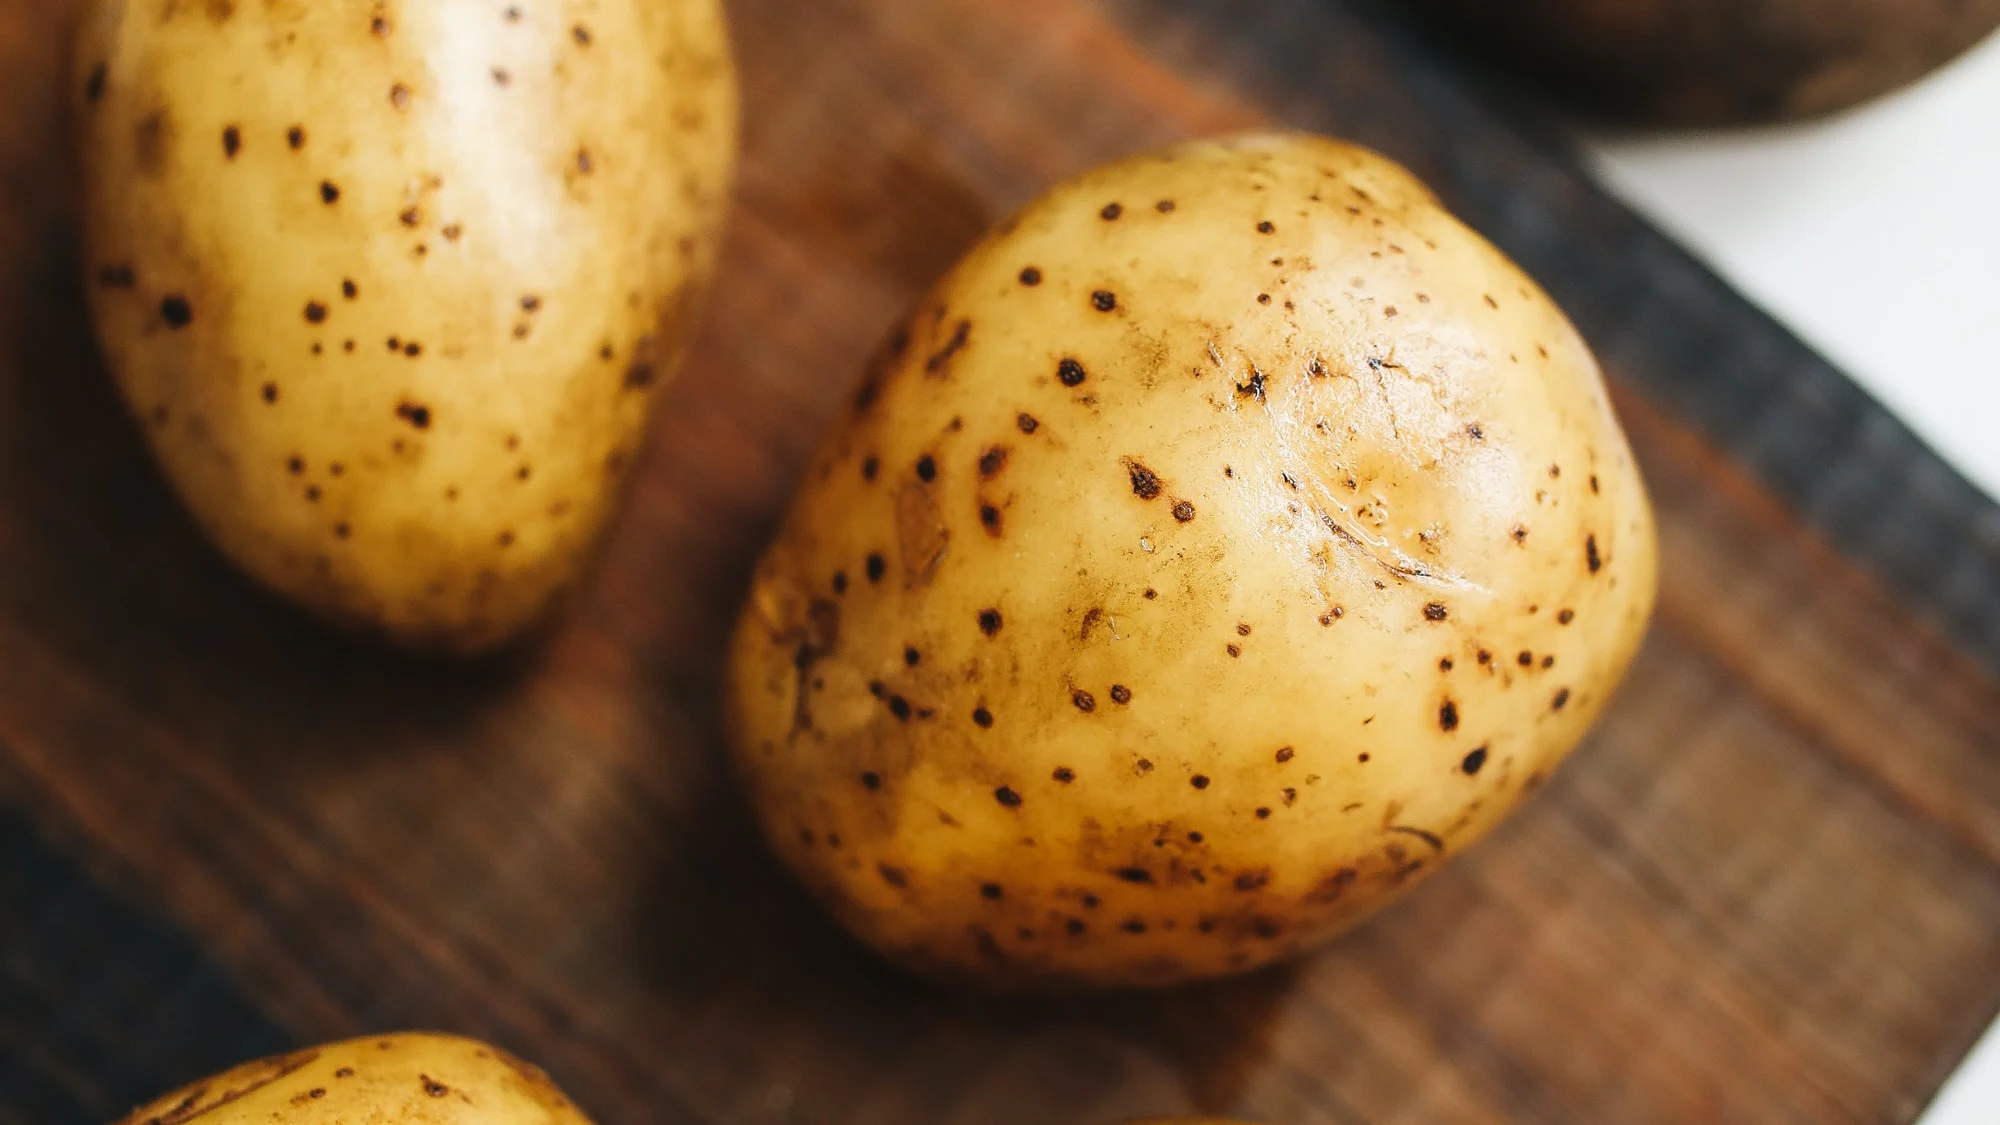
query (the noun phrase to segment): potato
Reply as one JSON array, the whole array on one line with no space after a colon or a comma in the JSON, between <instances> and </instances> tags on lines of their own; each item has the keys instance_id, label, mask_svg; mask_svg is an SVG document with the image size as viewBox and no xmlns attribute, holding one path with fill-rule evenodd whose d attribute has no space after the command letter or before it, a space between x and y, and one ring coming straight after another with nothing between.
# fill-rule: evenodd
<instances>
[{"instance_id":1,"label":"potato","mask_svg":"<svg viewBox=\"0 0 2000 1125\"><path fill-rule=\"evenodd\" d=\"M866 942L921 971L992 985L1158 985L1250 969L1305 950L1352 925L1474 842L1554 768L1593 722L1634 653L1655 596L1655 536L1643 488L1590 353L1547 296L1399 167L1357 147L1301 135L1252 135L1186 145L1107 167L1057 188L972 250L896 333L847 417L825 444L754 578L729 657L726 716L741 777L775 851Z\"/></svg>"},{"instance_id":2,"label":"potato","mask_svg":"<svg viewBox=\"0 0 2000 1125\"><path fill-rule=\"evenodd\" d=\"M1964 52L2000 26L2000 0L1529 0L1501 5L1488 0L1417 0L1412 10L1462 35L1471 49L1491 55L1597 112L1644 122L1671 124L1732 124L1816 116L1844 109L1912 82Z\"/></svg>"},{"instance_id":3,"label":"potato","mask_svg":"<svg viewBox=\"0 0 2000 1125\"><path fill-rule=\"evenodd\" d=\"M86 22L74 79L85 186L86 270L97 327L115 377L168 477L213 540L254 578L317 612L417 646L476 652L533 625L578 580L612 516L658 389L676 367L713 259L735 153L735 78L717 0L347 0L341 3L106 0Z\"/></svg>"},{"instance_id":4,"label":"potato","mask_svg":"<svg viewBox=\"0 0 2000 1125\"><path fill-rule=\"evenodd\" d=\"M588 1120L540 1070L495 1047L455 1036L415 1033L353 1039L247 1063L170 1093L132 1111L118 1125L146 1125L202 1119L205 1125L266 1125L275 1120L291 1125L337 1125L361 1121L385 1125L590 1125Z\"/></svg>"}]
</instances>

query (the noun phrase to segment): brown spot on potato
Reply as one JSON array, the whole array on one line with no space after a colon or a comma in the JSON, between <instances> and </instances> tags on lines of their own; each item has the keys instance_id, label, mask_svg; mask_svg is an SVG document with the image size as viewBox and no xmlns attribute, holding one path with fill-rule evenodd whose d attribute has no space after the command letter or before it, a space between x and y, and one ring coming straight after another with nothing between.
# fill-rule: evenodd
<instances>
[{"instance_id":1,"label":"brown spot on potato","mask_svg":"<svg viewBox=\"0 0 2000 1125\"><path fill-rule=\"evenodd\" d=\"M1461 770L1469 776L1478 774L1488 759L1488 747L1482 746L1467 753L1461 761Z\"/></svg>"},{"instance_id":2,"label":"brown spot on potato","mask_svg":"<svg viewBox=\"0 0 2000 1125\"><path fill-rule=\"evenodd\" d=\"M1196 518L1196 511L1194 505L1185 500L1179 500L1174 503L1171 510L1173 517L1179 522L1186 523Z\"/></svg>"},{"instance_id":3,"label":"brown spot on potato","mask_svg":"<svg viewBox=\"0 0 2000 1125\"><path fill-rule=\"evenodd\" d=\"M444 1084L426 1075L420 1073L419 1077L425 1094L434 1098L441 1098L447 1096L451 1090Z\"/></svg>"},{"instance_id":4,"label":"brown spot on potato","mask_svg":"<svg viewBox=\"0 0 2000 1125\"><path fill-rule=\"evenodd\" d=\"M998 538L1002 533L1002 514L998 508L989 504L980 506L979 512L980 522L989 534Z\"/></svg>"},{"instance_id":5,"label":"brown spot on potato","mask_svg":"<svg viewBox=\"0 0 2000 1125\"><path fill-rule=\"evenodd\" d=\"M355 300L358 296L358 287L355 281L350 278L343 279L341 287L343 296L349 300Z\"/></svg>"},{"instance_id":6,"label":"brown spot on potato","mask_svg":"<svg viewBox=\"0 0 2000 1125\"><path fill-rule=\"evenodd\" d=\"M591 33L585 25L580 23L573 26L571 30L573 40L580 46L588 47L592 41Z\"/></svg>"},{"instance_id":7,"label":"brown spot on potato","mask_svg":"<svg viewBox=\"0 0 2000 1125\"><path fill-rule=\"evenodd\" d=\"M1073 357L1066 357L1059 361L1057 368L1057 376L1062 385L1066 387L1075 387L1083 383L1087 377L1087 372L1081 363Z\"/></svg>"},{"instance_id":8,"label":"brown spot on potato","mask_svg":"<svg viewBox=\"0 0 2000 1125\"><path fill-rule=\"evenodd\" d=\"M1233 658L1238 658L1241 654L1241 648L1238 644L1231 643L1226 646L1226 651L1229 656Z\"/></svg>"},{"instance_id":9,"label":"brown spot on potato","mask_svg":"<svg viewBox=\"0 0 2000 1125\"><path fill-rule=\"evenodd\" d=\"M979 475L983 478L990 479L1002 471L1007 463L1009 451L1006 447L997 445L988 448L981 456L977 464Z\"/></svg>"},{"instance_id":10,"label":"brown spot on potato","mask_svg":"<svg viewBox=\"0 0 2000 1125\"><path fill-rule=\"evenodd\" d=\"M1044 278L1042 272L1039 268L1032 266L1027 266L1019 273L1019 280L1022 285L1029 287L1039 286Z\"/></svg>"},{"instance_id":11,"label":"brown spot on potato","mask_svg":"<svg viewBox=\"0 0 2000 1125\"><path fill-rule=\"evenodd\" d=\"M1024 434L1034 434L1040 425L1032 415L1025 413L1019 413L1016 420L1017 428Z\"/></svg>"},{"instance_id":12,"label":"brown spot on potato","mask_svg":"<svg viewBox=\"0 0 2000 1125\"><path fill-rule=\"evenodd\" d=\"M1018 808L1022 803L1022 798L1016 791L1006 786L1000 786L994 790L995 799L1000 805L1010 808Z\"/></svg>"},{"instance_id":13,"label":"brown spot on potato","mask_svg":"<svg viewBox=\"0 0 2000 1125\"><path fill-rule=\"evenodd\" d=\"M1595 534L1586 536L1585 545L1585 555L1587 568L1590 574L1597 574L1602 568L1602 560Z\"/></svg>"},{"instance_id":14,"label":"brown spot on potato","mask_svg":"<svg viewBox=\"0 0 2000 1125\"><path fill-rule=\"evenodd\" d=\"M1080 711L1087 713L1093 712L1097 705L1094 697L1090 692L1080 689L1075 689L1072 693L1072 703Z\"/></svg>"},{"instance_id":15,"label":"brown spot on potato","mask_svg":"<svg viewBox=\"0 0 2000 1125\"><path fill-rule=\"evenodd\" d=\"M1190 777L1190 783L1193 788L1197 790L1204 790L1210 786L1210 780L1206 775L1197 774Z\"/></svg>"},{"instance_id":16,"label":"brown spot on potato","mask_svg":"<svg viewBox=\"0 0 2000 1125\"><path fill-rule=\"evenodd\" d=\"M899 889L906 888L908 884L908 878L906 873L900 869L886 864L878 864L878 872L886 884Z\"/></svg>"},{"instance_id":17,"label":"brown spot on potato","mask_svg":"<svg viewBox=\"0 0 2000 1125\"><path fill-rule=\"evenodd\" d=\"M395 412L396 417L407 422L418 430L425 430L429 428L432 418L431 412L427 406L406 402L398 403Z\"/></svg>"},{"instance_id":18,"label":"brown spot on potato","mask_svg":"<svg viewBox=\"0 0 2000 1125\"><path fill-rule=\"evenodd\" d=\"M915 466L915 471L918 478L927 483L934 481L937 474L937 469L935 459L927 453L919 458Z\"/></svg>"},{"instance_id":19,"label":"brown spot on potato","mask_svg":"<svg viewBox=\"0 0 2000 1125\"><path fill-rule=\"evenodd\" d=\"M881 778L878 772L872 771L865 771L860 774L860 780L864 787L871 791L879 791L881 784Z\"/></svg>"},{"instance_id":20,"label":"brown spot on potato","mask_svg":"<svg viewBox=\"0 0 2000 1125\"><path fill-rule=\"evenodd\" d=\"M1557 691L1551 703L1551 711L1559 711L1564 709L1569 701L1571 693L1569 688L1565 687Z\"/></svg>"},{"instance_id":21,"label":"brown spot on potato","mask_svg":"<svg viewBox=\"0 0 2000 1125\"><path fill-rule=\"evenodd\" d=\"M327 309L324 304L316 300L311 300L305 305L303 314L306 322L316 324L323 323L327 316Z\"/></svg>"},{"instance_id":22,"label":"brown spot on potato","mask_svg":"<svg viewBox=\"0 0 2000 1125\"><path fill-rule=\"evenodd\" d=\"M1116 869L1113 873L1116 877L1125 882L1137 884L1150 884L1155 881L1152 875L1146 868L1135 866L1129 866ZM1086 906L1095 905L1090 899L1086 898Z\"/></svg>"},{"instance_id":23,"label":"brown spot on potato","mask_svg":"<svg viewBox=\"0 0 2000 1125\"><path fill-rule=\"evenodd\" d=\"M1575 612L1571 609L1565 608L1558 612L1557 617L1558 623L1562 625L1568 625L1575 619Z\"/></svg>"},{"instance_id":24,"label":"brown spot on potato","mask_svg":"<svg viewBox=\"0 0 2000 1125\"><path fill-rule=\"evenodd\" d=\"M295 151L302 149L306 142L307 134L303 127L298 125L294 125L287 129L286 135L288 146Z\"/></svg>"},{"instance_id":25,"label":"brown spot on potato","mask_svg":"<svg viewBox=\"0 0 2000 1125\"><path fill-rule=\"evenodd\" d=\"M1255 816L1259 819L1267 819L1272 815L1272 810L1268 807L1258 807L1255 811Z\"/></svg>"},{"instance_id":26,"label":"brown spot on potato","mask_svg":"<svg viewBox=\"0 0 2000 1125\"><path fill-rule=\"evenodd\" d=\"M185 327L190 324L193 318L192 307L184 296L173 294L163 298L159 307L160 316L169 328L177 330Z\"/></svg>"},{"instance_id":27,"label":"brown spot on potato","mask_svg":"<svg viewBox=\"0 0 2000 1125\"><path fill-rule=\"evenodd\" d=\"M866 576L870 583L879 583L886 572L886 560L880 553L872 553L866 557L864 565Z\"/></svg>"},{"instance_id":28,"label":"brown spot on potato","mask_svg":"<svg viewBox=\"0 0 2000 1125\"><path fill-rule=\"evenodd\" d=\"M226 159L234 160L241 150L241 134L239 126L231 125L224 128L222 135L222 144Z\"/></svg>"},{"instance_id":29,"label":"brown spot on potato","mask_svg":"<svg viewBox=\"0 0 2000 1125\"><path fill-rule=\"evenodd\" d=\"M975 724L983 729L991 729L994 719L990 711L985 706L977 706L972 713L972 718Z\"/></svg>"},{"instance_id":30,"label":"brown spot on potato","mask_svg":"<svg viewBox=\"0 0 2000 1125\"><path fill-rule=\"evenodd\" d=\"M1141 499L1150 501L1158 497L1162 491L1162 481L1153 471L1135 460L1127 459L1125 463L1129 476L1133 493Z\"/></svg>"},{"instance_id":31,"label":"brown spot on potato","mask_svg":"<svg viewBox=\"0 0 2000 1125\"><path fill-rule=\"evenodd\" d=\"M1267 220L1258 223L1257 228L1258 232L1264 234L1271 234L1276 232L1275 224Z\"/></svg>"},{"instance_id":32,"label":"brown spot on potato","mask_svg":"<svg viewBox=\"0 0 2000 1125\"><path fill-rule=\"evenodd\" d=\"M1441 703L1438 712L1438 725L1442 731L1449 732L1456 730L1460 722L1460 718L1457 706L1454 701L1447 699Z\"/></svg>"},{"instance_id":33,"label":"brown spot on potato","mask_svg":"<svg viewBox=\"0 0 2000 1125\"><path fill-rule=\"evenodd\" d=\"M993 637L1000 631L1003 625L1002 614L995 608L988 608L979 612L977 619L979 629L986 637Z\"/></svg>"},{"instance_id":34,"label":"brown spot on potato","mask_svg":"<svg viewBox=\"0 0 2000 1125\"><path fill-rule=\"evenodd\" d=\"M322 202L328 205L335 204L341 196L341 192L337 185L329 181L322 181L319 187L319 191Z\"/></svg>"},{"instance_id":35,"label":"brown spot on potato","mask_svg":"<svg viewBox=\"0 0 2000 1125\"><path fill-rule=\"evenodd\" d=\"M1115 704L1126 705L1131 702L1132 696L1130 689L1121 684L1113 684L1110 689L1110 697Z\"/></svg>"},{"instance_id":36,"label":"brown spot on potato","mask_svg":"<svg viewBox=\"0 0 2000 1125\"><path fill-rule=\"evenodd\" d=\"M1114 311L1117 307L1117 299L1115 294L1110 291L1101 289L1093 292L1091 300L1093 305L1098 311L1108 313Z\"/></svg>"},{"instance_id":37,"label":"brown spot on potato","mask_svg":"<svg viewBox=\"0 0 2000 1125\"><path fill-rule=\"evenodd\" d=\"M981 885L980 892L983 898L990 900L997 900L1004 897L1004 889L1001 885L989 882Z\"/></svg>"},{"instance_id":38,"label":"brown spot on potato","mask_svg":"<svg viewBox=\"0 0 2000 1125\"><path fill-rule=\"evenodd\" d=\"M407 85L401 82L393 84L389 93L389 98L391 105L399 111L407 108L411 99L411 90Z\"/></svg>"},{"instance_id":39,"label":"brown spot on potato","mask_svg":"<svg viewBox=\"0 0 2000 1125\"><path fill-rule=\"evenodd\" d=\"M108 81L108 65L104 62L99 62L90 70L85 87L85 96L87 101L94 103L101 99L105 91Z\"/></svg>"},{"instance_id":40,"label":"brown spot on potato","mask_svg":"<svg viewBox=\"0 0 2000 1125\"><path fill-rule=\"evenodd\" d=\"M1448 608L1441 603L1431 602L1424 607L1424 616L1427 621L1434 622L1442 622L1448 618Z\"/></svg>"},{"instance_id":41,"label":"brown spot on potato","mask_svg":"<svg viewBox=\"0 0 2000 1125\"><path fill-rule=\"evenodd\" d=\"M261 397L266 404L275 404L279 397L279 390L275 383L266 382L261 389Z\"/></svg>"}]
</instances>

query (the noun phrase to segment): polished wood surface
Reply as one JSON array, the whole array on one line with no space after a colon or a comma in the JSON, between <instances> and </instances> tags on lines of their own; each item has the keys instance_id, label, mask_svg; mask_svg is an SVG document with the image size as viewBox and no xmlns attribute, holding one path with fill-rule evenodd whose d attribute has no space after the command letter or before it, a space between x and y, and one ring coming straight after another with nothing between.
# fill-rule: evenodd
<instances>
[{"instance_id":1,"label":"polished wood surface","mask_svg":"<svg viewBox=\"0 0 2000 1125\"><path fill-rule=\"evenodd\" d=\"M56 101L69 0L0 1L0 1116L0 1122L92 1125L165 1086L284 1044L417 1025L484 1035L544 1064L602 1123L1084 1124L1197 1109L1283 1125L1374 1122L1907 1122L2000 1005L2000 539L1994 510L1834 372L1584 182L1556 144L1484 102L1403 33L1324 0L731 0L747 94L746 166L722 274L699 347L670 391L592 597L538 645L476 666L419 661L331 635L251 588L206 547L152 470L91 348ZM1665 589L1657 627L1620 698L1572 764L1496 835L1372 924L1305 963L1235 982L1156 996L987 1001L936 992L881 966L834 931L761 851L727 781L716 722L719 651L749 567L809 449L894 317L983 229L1057 177L1158 142L1273 120L1343 133L1403 158L1549 286L1602 352L1661 511Z\"/></svg>"}]
</instances>

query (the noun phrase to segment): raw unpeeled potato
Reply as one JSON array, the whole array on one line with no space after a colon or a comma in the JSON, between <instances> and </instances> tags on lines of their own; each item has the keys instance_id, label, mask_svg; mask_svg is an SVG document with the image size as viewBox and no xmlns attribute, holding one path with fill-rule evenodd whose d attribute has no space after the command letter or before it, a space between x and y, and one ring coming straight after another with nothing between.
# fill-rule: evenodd
<instances>
[{"instance_id":1,"label":"raw unpeeled potato","mask_svg":"<svg viewBox=\"0 0 2000 1125\"><path fill-rule=\"evenodd\" d=\"M738 96L717 0L384 0L330 4L103 0L86 23L74 79L84 167L87 273L98 331L119 384L167 475L210 536L252 576L320 613L418 646L473 651L499 644L532 625L579 579L610 518L658 389L678 364L712 262L734 160Z\"/></svg>"},{"instance_id":2,"label":"raw unpeeled potato","mask_svg":"<svg viewBox=\"0 0 2000 1125\"><path fill-rule=\"evenodd\" d=\"M1641 482L1589 351L1547 296L1401 168L1366 150L1302 135L1253 135L1183 145L1104 168L1056 188L970 252L901 328L816 460L754 579L729 658L727 716L738 766L770 842L811 888L864 940L919 970L991 984L1155 985L1246 970L1311 948L1382 906L1478 839L1561 762L1605 704L1637 648L1655 596L1655 534Z\"/></svg>"},{"instance_id":3,"label":"raw unpeeled potato","mask_svg":"<svg viewBox=\"0 0 2000 1125\"><path fill-rule=\"evenodd\" d=\"M587 1119L539 1069L487 1044L451 1036L415 1033L356 1039L254 1061L166 1094L128 1114L118 1125L152 1125L201 1119L205 1125L350 1125L364 1121L373 1125L591 1125Z\"/></svg>"}]
</instances>

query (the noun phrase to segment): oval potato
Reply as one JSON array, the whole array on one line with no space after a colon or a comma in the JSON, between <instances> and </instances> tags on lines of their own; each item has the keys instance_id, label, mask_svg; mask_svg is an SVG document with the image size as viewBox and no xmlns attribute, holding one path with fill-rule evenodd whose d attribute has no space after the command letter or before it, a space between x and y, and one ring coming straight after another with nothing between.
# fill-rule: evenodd
<instances>
[{"instance_id":1,"label":"oval potato","mask_svg":"<svg viewBox=\"0 0 2000 1125\"><path fill-rule=\"evenodd\" d=\"M117 1125L156 1125L201 1119L205 1125L264 1125L277 1120L292 1125L344 1125L355 1122L406 1125L590 1125L587 1119L542 1071L496 1047L460 1037L428 1033L408 1033L355 1039L257 1060L171 1092L133 1110Z\"/></svg>"},{"instance_id":2,"label":"oval potato","mask_svg":"<svg viewBox=\"0 0 2000 1125\"><path fill-rule=\"evenodd\" d=\"M1303 135L1253 135L1190 144L1109 166L1058 187L968 253L900 330L815 462L754 579L731 649L726 714L740 773L772 846L855 933L891 957L930 973L994 984L1157 985L1250 969L1305 950L1354 924L1478 839L1562 760L1602 708L1637 647L1656 592L1650 507L1591 354L1547 296L1399 167L1363 149Z\"/></svg>"},{"instance_id":3,"label":"oval potato","mask_svg":"<svg viewBox=\"0 0 2000 1125\"><path fill-rule=\"evenodd\" d=\"M86 23L74 78L84 168L87 274L98 331L120 387L166 474L210 536L253 577L324 615L418 646L473 651L499 644L537 622L579 577L611 517L657 390L676 366L713 259L735 153L737 96L717 0L270 2L102 0Z\"/></svg>"}]
</instances>

